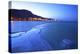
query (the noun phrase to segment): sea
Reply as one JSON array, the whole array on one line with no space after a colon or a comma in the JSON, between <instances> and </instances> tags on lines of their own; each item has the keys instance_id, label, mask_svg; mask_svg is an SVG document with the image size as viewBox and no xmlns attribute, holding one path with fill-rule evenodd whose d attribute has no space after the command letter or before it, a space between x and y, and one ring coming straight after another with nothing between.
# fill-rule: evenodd
<instances>
[{"instance_id":1,"label":"sea","mask_svg":"<svg viewBox=\"0 0 80 54\"><path fill-rule=\"evenodd\" d=\"M9 50L14 53L19 52L27 52L42 51L57 50L61 50L72 49L77 49L78 47L78 22L72 21L10 21L9 28L9 44L10 42L9 46Z\"/></svg>"}]
</instances>

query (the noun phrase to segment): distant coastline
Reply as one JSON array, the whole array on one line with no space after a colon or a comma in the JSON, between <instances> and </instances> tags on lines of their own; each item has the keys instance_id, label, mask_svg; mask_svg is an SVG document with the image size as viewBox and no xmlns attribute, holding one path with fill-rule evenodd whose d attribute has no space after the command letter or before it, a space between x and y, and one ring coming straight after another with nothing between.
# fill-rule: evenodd
<instances>
[{"instance_id":1,"label":"distant coastline","mask_svg":"<svg viewBox=\"0 0 80 54\"><path fill-rule=\"evenodd\" d=\"M54 19L48 18L44 18L44 17L33 14L31 11L27 10L23 10L13 9L9 9L9 17L11 21L42 21L53 20L54 22Z\"/></svg>"}]
</instances>

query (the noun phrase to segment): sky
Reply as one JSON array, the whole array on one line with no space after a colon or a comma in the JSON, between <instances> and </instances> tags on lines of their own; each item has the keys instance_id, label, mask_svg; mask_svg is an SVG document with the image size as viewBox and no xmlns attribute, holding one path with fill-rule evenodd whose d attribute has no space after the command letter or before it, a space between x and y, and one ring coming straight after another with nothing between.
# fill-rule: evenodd
<instances>
[{"instance_id":1,"label":"sky","mask_svg":"<svg viewBox=\"0 0 80 54\"><path fill-rule=\"evenodd\" d=\"M29 2L25 2L13 1L12 4L11 8L14 9L23 9L31 11L32 13L43 17L57 19L58 20L71 21L77 21L78 15L78 6L77 5L73 5L59 4L45 3L37 3Z\"/></svg>"}]
</instances>

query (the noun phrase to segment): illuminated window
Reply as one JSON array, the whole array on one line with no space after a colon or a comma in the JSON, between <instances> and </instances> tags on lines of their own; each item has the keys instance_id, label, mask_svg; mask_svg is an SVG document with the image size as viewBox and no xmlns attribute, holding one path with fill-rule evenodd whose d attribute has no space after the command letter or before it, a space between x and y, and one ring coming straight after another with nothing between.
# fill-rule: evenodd
<instances>
[{"instance_id":1,"label":"illuminated window","mask_svg":"<svg viewBox=\"0 0 80 54\"><path fill-rule=\"evenodd\" d=\"M13 18L15 17L11 17L11 20L15 19Z\"/></svg>"},{"instance_id":2,"label":"illuminated window","mask_svg":"<svg viewBox=\"0 0 80 54\"><path fill-rule=\"evenodd\" d=\"M38 20L38 18L32 18L32 20Z\"/></svg>"},{"instance_id":3,"label":"illuminated window","mask_svg":"<svg viewBox=\"0 0 80 54\"><path fill-rule=\"evenodd\" d=\"M38 18L38 20L42 20L44 19Z\"/></svg>"}]
</instances>

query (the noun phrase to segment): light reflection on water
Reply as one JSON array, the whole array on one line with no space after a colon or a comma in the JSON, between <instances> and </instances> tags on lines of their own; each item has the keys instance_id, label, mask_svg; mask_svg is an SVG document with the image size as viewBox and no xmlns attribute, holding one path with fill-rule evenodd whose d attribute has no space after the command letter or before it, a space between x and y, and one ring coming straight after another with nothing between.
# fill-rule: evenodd
<instances>
[{"instance_id":1,"label":"light reflection on water","mask_svg":"<svg viewBox=\"0 0 80 54\"><path fill-rule=\"evenodd\" d=\"M27 21L29 22L15 22L13 23L11 29L12 27L12 32L11 37L12 35L11 40L12 38L12 43L13 45L12 46L13 52L16 50L17 53L17 50L20 51L25 51L25 49L22 48L26 48L26 50L33 51L40 50L49 50L64 49L77 48L77 23L73 22L63 22L65 23L61 22L39 22L41 21L38 22L34 21L36 22L31 22ZM18 47L22 49L19 50L16 48L14 47L18 46ZM37 45L35 48L34 45ZM16 37L16 38L14 38L12 37ZM25 39L26 43L24 41ZM27 48L28 46L30 48ZM71 45L74 44L76 45ZM19 36L17 37L15 36ZM15 50L13 49L15 48ZM42 42L44 43L41 43ZM24 46L25 45L27 46ZM43 49L44 48L46 49Z\"/></svg>"}]
</instances>

